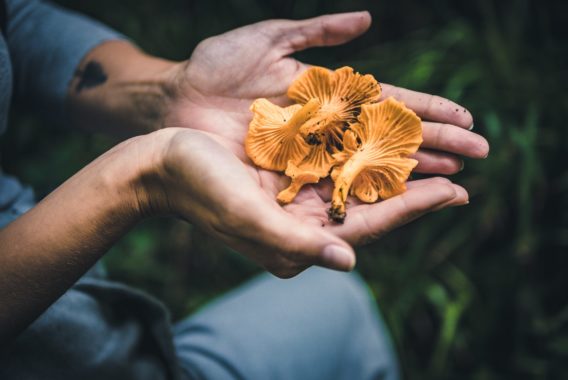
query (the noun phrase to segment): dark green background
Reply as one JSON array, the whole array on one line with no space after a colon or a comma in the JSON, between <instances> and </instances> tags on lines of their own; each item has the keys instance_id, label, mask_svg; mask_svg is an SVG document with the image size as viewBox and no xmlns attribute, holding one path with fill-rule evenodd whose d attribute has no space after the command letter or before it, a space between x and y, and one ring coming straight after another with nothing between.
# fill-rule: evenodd
<instances>
[{"instance_id":1,"label":"dark green background","mask_svg":"<svg viewBox=\"0 0 568 380\"><path fill-rule=\"evenodd\" d=\"M329 12L369 9L375 21L369 33L347 46L304 52L300 57L308 62L333 67L348 64L360 71L374 74L378 80L446 96L470 108L475 118L475 130L488 138L492 154L484 161L466 161L465 170L454 179L471 191L471 205L430 215L368 247L358 250L358 267L374 291L394 335L406 376L413 379L568 379L568 255L568 224L567 115L568 51L566 33L568 7L566 2L517 0L460 2L445 0L389 0L205 1L76 1L57 1L98 18L130 37L148 52L172 59L186 59L199 40L242 25L270 18L305 18ZM104 258L113 278L136 285L165 300L177 319L191 312L210 299L256 273L256 268L189 225L171 220L151 220L134 229ZM29 115L23 106L12 112L12 127L2 139L2 167L34 186L42 197L115 142L105 137L84 135L47 124Z\"/></svg>"}]
</instances>

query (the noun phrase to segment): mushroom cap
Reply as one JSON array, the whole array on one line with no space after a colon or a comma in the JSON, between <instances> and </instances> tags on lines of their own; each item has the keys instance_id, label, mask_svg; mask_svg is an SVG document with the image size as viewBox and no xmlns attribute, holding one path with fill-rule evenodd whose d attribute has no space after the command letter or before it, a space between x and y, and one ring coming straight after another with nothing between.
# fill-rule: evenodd
<instances>
[{"instance_id":1,"label":"mushroom cap","mask_svg":"<svg viewBox=\"0 0 568 380\"><path fill-rule=\"evenodd\" d=\"M392 158L382 162L383 166L378 170L365 169L355 179L352 185L350 193L358 198L363 202L370 203L376 202L379 199L386 199L402 193L406 190L406 181L410 174L417 164L416 160L408 158Z\"/></svg>"},{"instance_id":2,"label":"mushroom cap","mask_svg":"<svg viewBox=\"0 0 568 380\"><path fill-rule=\"evenodd\" d=\"M312 67L308 69L295 80L289 88L287 94L289 98L301 104L306 104L311 98L318 98L322 105L319 115L326 119L326 123L340 122L340 124L355 122L360 109L363 104L378 103L381 93L381 86L371 74L363 75L355 72L351 67L346 66L333 71L320 67Z\"/></svg>"},{"instance_id":3,"label":"mushroom cap","mask_svg":"<svg viewBox=\"0 0 568 380\"><path fill-rule=\"evenodd\" d=\"M345 201L348 194L357 196L361 201L370 203L382 199L386 199L406 191L406 180L418 162L408 157L417 151L422 141L422 129L420 120L413 111L405 107L403 103L391 97L381 103L362 106L358 122L351 125L349 130L345 132L343 140L343 151L336 153L334 157L340 165L334 168L332 175L335 185L331 208L329 214L336 220L341 222L345 216Z\"/></svg>"},{"instance_id":4,"label":"mushroom cap","mask_svg":"<svg viewBox=\"0 0 568 380\"><path fill-rule=\"evenodd\" d=\"M313 99L303 107L298 104L282 108L263 98L254 101L250 108L253 113L253 118L249 126L249 130L245 142L245 149L247 154L256 165L265 169L279 171L285 171L289 161L299 162L308 154L310 147L298 132L299 126L309 119L319 107L318 99Z\"/></svg>"},{"instance_id":5,"label":"mushroom cap","mask_svg":"<svg viewBox=\"0 0 568 380\"><path fill-rule=\"evenodd\" d=\"M391 97L380 103L372 105L363 105L361 114L358 118L359 122L351 125L350 130L345 133L343 154L352 154L350 159L362 161L363 168L353 182L350 194L357 196L362 202L374 202L378 199L386 199L399 194L406 190L405 182L418 162L408 157L416 152L422 142L422 132L421 121L416 114L401 102ZM339 160L345 160L345 156L339 156Z\"/></svg>"},{"instance_id":6,"label":"mushroom cap","mask_svg":"<svg viewBox=\"0 0 568 380\"><path fill-rule=\"evenodd\" d=\"M302 160L298 166L298 170L299 169L312 172L317 175L321 178L328 176L335 162L333 155L333 151L329 145L321 144L317 145L311 146L309 151L306 157Z\"/></svg>"}]
</instances>

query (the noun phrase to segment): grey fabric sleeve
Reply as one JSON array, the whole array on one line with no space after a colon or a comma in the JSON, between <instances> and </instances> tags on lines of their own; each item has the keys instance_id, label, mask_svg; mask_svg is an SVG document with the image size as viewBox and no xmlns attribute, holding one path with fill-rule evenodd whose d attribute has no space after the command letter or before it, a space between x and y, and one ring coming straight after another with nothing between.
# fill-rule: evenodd
<instances>
[{"instance_id":1,"label":"grey fabric sleeve","mask_svg":"<svg viewBox=\"0 0 568 380\"><path fill-rule=\"evenodd\" d=\"M76 13L61 8L53 4L37 0L6 0L7 12L7 26L6 37L14 71L14 95L31 102L33 107L54 121L66 123L65 102L68 86L79 63L90 50L105 41L117 39L125 39L125 37L98 22Z\"/></svg>"}]
</instances>

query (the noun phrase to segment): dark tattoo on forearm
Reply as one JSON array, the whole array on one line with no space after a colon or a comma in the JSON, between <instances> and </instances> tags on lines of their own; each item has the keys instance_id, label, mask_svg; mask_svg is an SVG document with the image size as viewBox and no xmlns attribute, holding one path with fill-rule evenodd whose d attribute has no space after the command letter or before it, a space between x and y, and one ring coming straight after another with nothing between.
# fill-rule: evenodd
<instances>
[{"instance_id":1,"label":"dark tattoo on forearm","mask_svg":"<svg viewBox=\"0 0 568 380\"><path fill-rule=\"evenodd\" d=\"M139 73L135 75L108 75L112 62L93 60L88 60L76 70L70 89L70 99L78 122L96 130L105 129L112 132L123 130L128 134L152 131L163 127L166 112L175 97L177 88L165 74L149 74ZM130 127L132 131L125 131Z\"/></svg>"},{"instance_id":2,"label":"dark tattoo on forearm","mask_svg":"<svg viewBox=\"0 0 568 380\"><path fill-rule=\"evenodd\" d=\"M79 80L74 90L78 93L84 89L88 89L103 84L108 78L102 66L99 62L95 61L89 61L83 69L78 69L75 73L75 75Z\"/></svg>"}]
</instances>

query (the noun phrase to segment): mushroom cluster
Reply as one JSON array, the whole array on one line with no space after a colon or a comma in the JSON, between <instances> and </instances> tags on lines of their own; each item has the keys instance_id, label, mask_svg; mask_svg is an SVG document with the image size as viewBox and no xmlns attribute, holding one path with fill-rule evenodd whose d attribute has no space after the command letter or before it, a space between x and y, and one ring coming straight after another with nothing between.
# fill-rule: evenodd
<instances>
[{"instance_id":1,"label":"mushroom cluster","mask_svg":"<svg viewBox=\"0 0 568 380\"><path fill-rule=\"evenodd\" d=\"M409 158L422 142L422 131L420 119L402 103L392 98L379 102L381 87L372 75L361 75L348 66L333 71L320 67L312 67L304 72L289 88L287 96L297 103L287 107L280 107L265 99L256 99L251 106L253 116L245 143L246 153L256 165L267 170L282 171L291 179L290 185L276 196L280 204L290 204L305 184L313 184L330 175L335 185L328 215L331 220L342 223L346 215L345 203L349 194L364 202L370 203L397 195L405 191L405 182L418 161Z\"/></svg>"}]
</instances>

